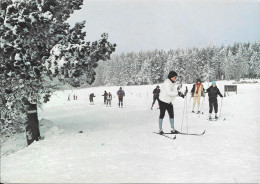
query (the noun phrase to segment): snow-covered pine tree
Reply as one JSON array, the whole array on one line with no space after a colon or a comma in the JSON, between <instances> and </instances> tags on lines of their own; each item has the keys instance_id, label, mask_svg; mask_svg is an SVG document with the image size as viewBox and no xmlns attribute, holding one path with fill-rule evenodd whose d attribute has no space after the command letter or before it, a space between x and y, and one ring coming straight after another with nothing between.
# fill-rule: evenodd
<instances>
[{"instance_id":1,"label":"snow-covered pine tree","mask_svg":"<svg viewBox=\"0 0 260 184\"><path fill-rule=\"evenodd\" d=\"M220 69L221 57L221 53L218 48L214 47L213 46L214 52L214 54L211 60L210 61L210 68L211 74L210 72L211 78L211 80L219 80L220 78Z\"/></svg>"},{"instance_id":2,"label":"snow-covered pine tree","mask_svg":"<svg viewBox=\"0 0 260 184\"><path fill-rule=\"evenodd\" d=\"M93 86L98 86L106 84L104 82L103 72L104 74L104 63L105 63L104 61L100 61L98 66L95 71L96 71L96 79L93 84Z\"/></svg>"},{"instance_id":3,"label":"snow-covered pine tree","mask_svg":"<svg viewBox=\"0 0 260 184\"><path fill-rule=\"evenodd\" d=\"M192 83L194 80L194 78L198 78L199 75L198 66L199 63L197 61L196 54L192 51L194 50L186 50L184 57L183 55L186 67L182 82Z\"/></svg>"},{"instance_id":4,"label":"snow-covered pine tree","mask_svg":"<svg viewBox=\"0 0 260 184\"><path fill-rule=\"evenodd\" d=\"M131 53L127 53L125 59L124 58L123 69L124 67L122 76L123 78L123 84L121 85L129 85L133 84L132 75L134 70L132 69L134 69L133 60L134 56L133 58L133 52L129 52Z\"/></svg>"},{"instance_id":5,"label":"snow-covered pine tree","mask_svg":"<svg viewBox=\"0 0 260 184\"><path fill-rule=\"evenodd\" d=\"M146 53L142 51L138 53L137 57L138 57L137 62L137 66L136 69L137 67L136 75L135 79L136 77L136 84L140 85L143 84L143 75L141 71L142 71L143 63L145 61L146 57Z\"/></svg>"},{"instance_id":6,"label":"snow-covered pine tree","mask_svg":"<svg viewBox=\"0 0 260 184\"><path fill-rule=\"evenodd\" d=\"M260 52L254 52L250 59L249 64L250 62L250 77L255 77L259 78L260 74Z\"/></svg>"},{"instance_id":7,"label":"snow-covered pine tree","mask_svg":"<svg viewBox=\"0 0 260 184\"><path fill-rule=\"evenodd\" d=\"M171 70L175 70L176 72L177 64L177 58L176 53L172 50L170 50L167 55L166 62L164 66L163 74L163 78L166 79L168 75Z\"/></svg>"},{"instance_id":8,"label":"snow-covered pine tree","mask_svg":"<svg viewBox=\"0 0 260 184\"><path fill-rule=\"evenodd\" d=\"M152 84L151 69L150 57L149 59L147 56L143 62L142 68L141 69L139 73L139 82L141 85L148 84Z\"/></svg>"},{"instance_id":9,"label":"snow-covered pine tree","mask_svg":"<svg viewBox=\"0 0 260 184\"><path fill-rule=\"evenodd\" d=\"M248 77L251 78L253 78L255 75L254 69L255 69L256 60L251 57L255 54L254 48L253 50L253 46L251 43L248 47L248 49L245 44L243 44L243 48L247 49L246 50L246 53L244 53L246 61L248 62L248 71L246 72Z\"/></svg>"},{"instance_id":10,"label":"snow-covered pine tree","mask_svg":"<svg viewBox=\"0 0 260 184\"><path fill-rule=\"evenodd\" d=\"M1 93L3 105L1 105L1 122L15 121L21 116L26 125L26 134L28 146L35 140L39 140L40 136L38 117L37 110L37 105L47 102L51 94L53 84L57 84L58 80L62 84L68 83L73 86L79 86L85 82L91 84L95 78L95 73L94 68L97 67L98 60L105 60L109 59L112 52L114 52L116 45L108 42L108 34L103 34L101 39L92 43L86 42L84 40L86 33L82 31L84 27L85 22L76 24L72 29L66 21L75 10L79 10L84 0L74 0L70 1L64 0L22 0L16 1L6 0L2 0L0 12L0 27L1 43L0 47Z\"/></svg>"},{"instance_id":11,"label":"snow-covered pine tree","mask_svg":"<svg viewBox=\"0 0 260 184\"><path fill-rule=\"evenodd\" d=\"M119 56L118 60L117 67L113 69L114 73L116 74L118 83L115 85L125 85L125 69L126 63L125 65L126 59L126 55L127 54L123 53Z\"/></svg>"},{"instance_id":12,"label":"snow-covered pine tree","mask_svg":"<svg viewBox=\"0 0 260 184\"><path fill-rule=\"evenodd\" d=\"M224 69L223 67L225 77L227 80L231 80L233 76L233 63L235 62L234 59L235 61L234 55L233 55L231 50L228 50L228 53L224 59Z\"/></svg>"},{"instance_id":13,"label":"snow-covered pine tree","mask_svg":"<svg viewBox=\"0 0 260 184\"><path fill-rule=\"evenodd\" d=\"M182 50L179 52L177 52L176 61L176 72L177 72L179 77L177 77L177 81L183 81L185 75L186 61L184 59L185 53L186 52Z\"/></svg>"}]
</instances>

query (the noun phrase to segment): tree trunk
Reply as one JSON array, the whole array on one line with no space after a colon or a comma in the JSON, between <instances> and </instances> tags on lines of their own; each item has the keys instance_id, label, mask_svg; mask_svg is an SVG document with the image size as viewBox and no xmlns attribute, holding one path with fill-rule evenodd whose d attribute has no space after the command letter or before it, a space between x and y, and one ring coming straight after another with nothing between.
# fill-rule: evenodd
<instances>
[{"instance_id":1,"label":"tree trunk","mask_svg":"<svg viewBox=\"0 0 260 184\"><path fill-rule=\"evenodd\" d=\"M28 103L27 115L26 128L26 132L27 144L29 145L35 141L36 140L37 142L40 138L40 135L39 124L37 110L37 104L31 104L29 101Z\"/></svg>"}]
</instances>

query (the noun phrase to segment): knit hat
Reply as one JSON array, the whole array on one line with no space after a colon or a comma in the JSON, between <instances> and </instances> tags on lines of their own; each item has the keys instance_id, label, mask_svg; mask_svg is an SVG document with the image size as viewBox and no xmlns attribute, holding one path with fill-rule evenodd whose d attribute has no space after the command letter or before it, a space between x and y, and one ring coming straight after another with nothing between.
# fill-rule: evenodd
<instances>
[{"instance_id":1,"label":"knit hat","mask_svg":"<svg viewBox=\"0 0 260 184\"><path fill-rule=\"evenodd\" d=\"M171 79L173 77L178 76L176 72L174 71L170 71L168 75L168 78Z\"/></svg>"},{"instance_id":2,"label":"knit hat","mask_svg":"<svg viewBox=\"0 0 260 184\"><path fill-rule=\"evenodd\" d=\"M214 81L212 81L212 85L216 85L216 82Z\"/></svg>"},{"instance_id":3,"label":"knit hat","mask_svg":"<svg viewBox=\"0 0 260 184\"><path fill-rule=\"evenodd\" d=\"M198 80L196 81L201 83L201 80L200 79L196 79Z\"/></svg>"}]
</instances>

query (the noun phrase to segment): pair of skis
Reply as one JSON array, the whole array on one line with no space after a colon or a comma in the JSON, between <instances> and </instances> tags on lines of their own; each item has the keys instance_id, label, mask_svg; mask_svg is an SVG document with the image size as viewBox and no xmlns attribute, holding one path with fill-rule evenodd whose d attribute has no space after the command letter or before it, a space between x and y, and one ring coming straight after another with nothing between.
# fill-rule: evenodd
<instances>
[{"instance_id":1,"label":"pair of skis","mask_svg":"<svg viewBox=\"0 0 260 184\"><path fill-rule=\"evenodd\" d=\"M161 134L157 132L152 132L154 133L165 137L170 139L175 140L176 138L176 136L177 134L172 134L175 135L174 137L167 136L169 135L167 134L171 134L173 133L165 133ZM194 133L187 133L179 132L178 134L180 135L187 135L200 136L205 134L206 130L202 131L204 132L198 134Z\"/></svg>"},{"instance_id":2,"label":"pair of skis","mask_svg":"<svg viewBox=\"0 0 260 184\"><path fill-rule=\"evenodd\" d=\"M206 119L209 121L225 121L226 119L226 117L222 118L219 117L217 118Z\"/></svg>"}]
</instances>

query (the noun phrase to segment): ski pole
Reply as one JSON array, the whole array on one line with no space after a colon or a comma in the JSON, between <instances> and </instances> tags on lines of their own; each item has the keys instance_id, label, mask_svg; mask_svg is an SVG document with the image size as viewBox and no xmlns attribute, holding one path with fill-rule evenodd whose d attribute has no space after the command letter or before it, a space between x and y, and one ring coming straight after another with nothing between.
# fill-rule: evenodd
<instances>
[{"instance_id":1,"label":"ski pole","mask_svg":"<svg viewBox=\"0 0 260 184\"><path fill-rule=\"evenodd\" d=\"M222 105L223 97L222 97L220 110L219 119L221 115Z\"/></svg>"},{"instance_id":2,"label":"ski pole","mask_svg":"<svg viewBox=\"0 0 260 184\"><path fill-rule=\"evenodd\" d=\"M188 108L189 110L191 100L192 98L192 96L191 96L189 101Z\"/></svg>"},{"instance_id":3,"label":"ski pole","mask_svg":"<svg viewBox=\"0 0 260 184\"><path fill-rule=\"evenodd\" d=\"M185 99L184 102L183 113L182 120L181 131L182 133L182 130L184 119L185 108L186 104L185 106ZM186 96L185 97L186 99Z\"/></svg>"},{"instance_id":4,"label":"ski pole","mask_svg":"<svg viewBox=\"0 0 260 184\"><path fill-rule=\"evenodd\" d=\"M203 97L203 99L200 110L201 113L199 115L199 118L202 113L203 115L203 110L202 112L204 105L205 97Z\"/></svg>"},{"instance_id":5,"label":"ski pole","mask_svg":"<svg viewBox=\"0 0 260 184\"><path fill-rule=\"evenodd\" d=\"M187 98L186 96L186 117L187 131L188 134L188 125L189 127L188 118L188 108L187 104L188 106Z\"/></svg>"}]
</instances>

